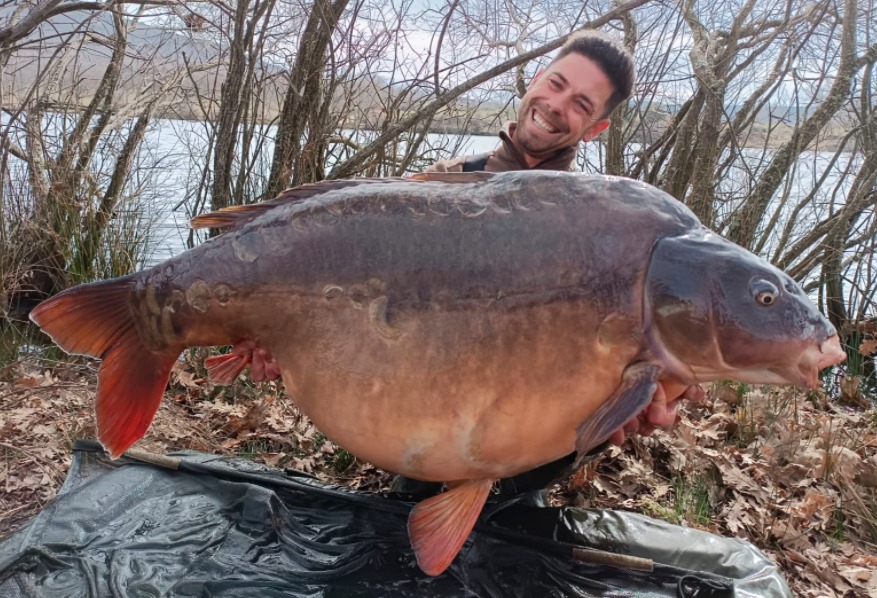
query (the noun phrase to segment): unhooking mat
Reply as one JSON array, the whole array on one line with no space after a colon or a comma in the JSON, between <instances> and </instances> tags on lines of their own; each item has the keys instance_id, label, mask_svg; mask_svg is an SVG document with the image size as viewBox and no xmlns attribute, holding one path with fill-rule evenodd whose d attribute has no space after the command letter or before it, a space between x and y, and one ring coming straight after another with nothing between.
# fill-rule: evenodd
<instances>
[{"instance_id":1,"label":"unhooking mat","mask_svg":"<svg viewBox=\"0 0 877 598\"><path fill-rule=\"evenodd\" d=\"M774 565L758 550L744 542L676 526L631 513L526 505L522 500L488 503L472 535L450 568L439 577L429 577L418 569L405 529L411 503L378 495L354 492L262 467L249 461L185 452L152 464L126 456L111 462L95 442L78 442L71 469L55 501L0 545L0 597L278 597L619 597L623 596L720 598L729 596L770 598L792 596ZM637 557L620 567L597 564L607 557L604 551Z\"/></svg>"}]
</instances>

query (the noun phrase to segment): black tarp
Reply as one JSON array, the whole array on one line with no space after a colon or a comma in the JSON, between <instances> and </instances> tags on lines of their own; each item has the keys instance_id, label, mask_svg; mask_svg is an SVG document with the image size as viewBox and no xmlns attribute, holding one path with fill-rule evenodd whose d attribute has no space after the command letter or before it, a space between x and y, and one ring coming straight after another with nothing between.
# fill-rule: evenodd
<instances>
[{"instance_id":1,"label":"black tarp","mask_svg":"<svg viewBox=\"0 0 877 598\"><path fill-rule=\"evenodd\" d=\"M792 595L771 561L749 544L623 512L535 506L520 501L489 502L472 535L446 574L433 578L422 573L416 565L405 528L411 503L379 495L354 492L262 467L249 461L185 452L157 465L127 457L111 462L95 443L79 442L75 448L72 467L58 496L43 511L0 545L0 597L26 596L56 597L295 597L594 596L786 597ZM583 563L572 556L584 547L655 560L653 572Z\"/></svg>"}]
</instances>

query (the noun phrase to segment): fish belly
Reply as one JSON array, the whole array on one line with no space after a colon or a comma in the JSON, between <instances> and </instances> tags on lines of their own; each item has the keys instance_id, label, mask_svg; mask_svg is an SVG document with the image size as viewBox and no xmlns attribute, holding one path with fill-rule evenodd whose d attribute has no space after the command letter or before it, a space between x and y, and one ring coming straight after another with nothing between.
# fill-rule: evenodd
<instances>
[{"instance_id":1,"label":"fish belly","mask_svg":"<svg viewBox=\"0 0 877 598\"><path fill-rule=\"evenodd\" d=\"M612 394L637 347L603 346L596 337L600 318L584 304L558 302L531 308L503 309L499 305L399 314L389 323L366 304L357 309L313 310L297 332L294 342L279 343L271 350L277 355L290 395L326 436L364 460L390 471L425 480L456 480L507 476L530 469L575 451L576 427Z\"/></svg>"}]
</instances>

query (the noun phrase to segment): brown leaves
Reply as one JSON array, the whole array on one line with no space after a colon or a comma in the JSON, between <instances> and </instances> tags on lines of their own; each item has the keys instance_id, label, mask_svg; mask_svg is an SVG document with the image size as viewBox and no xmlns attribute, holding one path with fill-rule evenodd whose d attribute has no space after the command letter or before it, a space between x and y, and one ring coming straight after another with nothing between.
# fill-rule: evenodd
<instances>
[{"instance_id":1,"label":"brown leaves","mask_svg":"<svg viewBox=\"0 0 877 598\"><path fill-rule=\"evenodd\" d=\"M63 481L70 464L69 437L75 426L68 419L56 417L66 411L81 412L84 407L81 395L67 382L60 381L51 373L21 368L12 378L12 383L0 383L0 407L2 411L0 422L0 523L0 537L31 516L53 497Z\"/></svg>"},{"instance_id":2,"label":"brown leaves","mask_svg":"<svg viewBox=\"0 0 877 598\"><path fill-rule=\"evenodd\" d=\"M669 433L658 432L649 438L637 438L590 464L587 475L576 476L554 496L558 504L586 504L593 507L633 509L665 519L748 540L776 559L796 595L818 597L877 596L877 578L872 547L877 537L877 418L873 412L838 407L830 401L809 402L798 391L755 388L742 393L735 387L716 385L702 405L682 408L678 427ZM709 496L709 508L690 509L692 495Z\"/></svg>"}]
</instances>

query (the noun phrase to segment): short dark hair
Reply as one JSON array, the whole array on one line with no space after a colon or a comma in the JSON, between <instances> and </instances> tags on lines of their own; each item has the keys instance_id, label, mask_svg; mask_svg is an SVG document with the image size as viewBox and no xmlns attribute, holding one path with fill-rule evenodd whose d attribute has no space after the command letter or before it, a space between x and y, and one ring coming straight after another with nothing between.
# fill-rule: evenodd
<instances>
[{"instance_id":1,"label":"short dark hair","mask_svg":"<svg viewBox=\"0 0 877 598\"><path fill-rule=\"evenodd\" d=\"M607 103L604 117L609 114L623 101L630 97L633 89L635 78L635 69L633 59L629 51L615 39L598 30L586 30L572 34L564 44L550 64L572 53L577 53L594 61L606 75L613 85L614 90Z\"/></svg>"}]
</instances>

